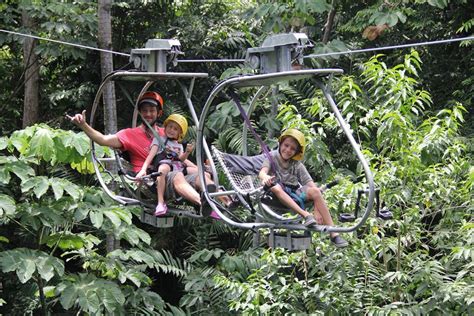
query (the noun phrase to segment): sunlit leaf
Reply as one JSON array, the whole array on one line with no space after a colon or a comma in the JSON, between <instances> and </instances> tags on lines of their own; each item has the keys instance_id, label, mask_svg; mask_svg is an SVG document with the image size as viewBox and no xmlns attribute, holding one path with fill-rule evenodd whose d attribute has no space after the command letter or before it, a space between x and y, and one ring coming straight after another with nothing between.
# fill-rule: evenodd
<instances>
[{"instance_id":1,"label":"sunlit leaf","mask_svg":"<svg viewBox=\"0 0 474 316\"><path fill-rule=\"evenodd\" d=\"M49 247L53 247L57 244L60 249L66 250L79 249L83 247L84 243L83 239L79 236L74 234L66 233L56 233L58 234L53 234L49 236L48 237L45 241Z\"/></svg>"},{"instance_id":2,"label":"sunlit leaf","mask_svg":"<svg viewBox=\"0 0 474 316\"><path fill-rule=\"evenodd\" d=\"M38 128L35 134L32 138L30 142L29 153L36 156L41 157L47 161L51 161L55 153L53 138L54 136L51 130L44 128Z\"/></svg>"},{"instance_id":3,"label":"sunlit leaf","mask_svg":"<svg viewBox=\"0 0 474 316\"><path fill-rule=\"evenodd\" d=\"M105 210L103 213L112 223L115 227L119 227L121 225L121 221L119 216L117 214L114 209L110 210Z\"/></svg>"},{"instance_id":4,"label":"sunlit leaf","mask_svg":"<svg viewBox=\"0 0 474 316\"><path fill-rule=\"evenodd\" d=\"M15 202L10 196L2 194L0 194L0 217L5 216L3 215L11 216L15 214L16 207Z\"/></svg>"},{"instance_id":5,"label":"sunlit leaf","mask_svg":"<svg viewBox=\"0 0 474 316\"><path fill-rule=\"evenodd\" d=\"M103 213L99 211L90 211L89 214L90 219L94 227L99 228L102 226L104 218L103 215Z\"/></svg>"},{"instance_id":6,"label":"sunlit leaf","mask_svg":"<svg viewBox=\"0 0 474 316\"><path fill-rule=\"evenodd\" d=\"M63 187L62 183L59 181L54 181L54 180L49 183L51 183L51 187L52 189L56 200L59 200L63 195L64 190Z\"/></svg>"},{"instance_id":7,"label":"sunlit leaf","mask_svg":"<svg viewBox=\"0 0 474 316\"><path fill-rule=\"evenodd\" d=\"M2 150L6 148L8 144L8 138L4 136L0 137L0 150Z\"/></svg>"},{"instance_id":8,"label":"sunlit leaf","mask_svg":"<svg viewBox=\"0 0 474 316\"><path fill-rule=\"evenodd\" d=\"M22 161L15 161L10 164L10 170L23 181L25 181L28 177L36 175L35 174L34 169L27 164L26 162Z\"/></svg>"}]
</instances>

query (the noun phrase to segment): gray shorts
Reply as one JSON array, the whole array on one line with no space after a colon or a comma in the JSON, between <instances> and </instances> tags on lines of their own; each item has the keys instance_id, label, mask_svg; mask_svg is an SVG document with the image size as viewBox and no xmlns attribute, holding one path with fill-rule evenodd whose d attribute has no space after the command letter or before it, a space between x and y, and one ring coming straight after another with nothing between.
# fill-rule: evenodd
<instances>
[{"instance_id":1,"label":"gray shorts","mask_svg":"<svg viewBox=\"0 0 474 316\"><path fill-rule=\"evenodd\" d=\"M180 197L177 193L173 182L177 174L181 173L183 172L176 171L172 171L167 174L166 178L165 193L164 197L166 201L170 201L178 199ZM196 190L197 190L197 186L196 185L198 174L192 174L184 176L185 180Z\"/></svg>"}]
</instances>

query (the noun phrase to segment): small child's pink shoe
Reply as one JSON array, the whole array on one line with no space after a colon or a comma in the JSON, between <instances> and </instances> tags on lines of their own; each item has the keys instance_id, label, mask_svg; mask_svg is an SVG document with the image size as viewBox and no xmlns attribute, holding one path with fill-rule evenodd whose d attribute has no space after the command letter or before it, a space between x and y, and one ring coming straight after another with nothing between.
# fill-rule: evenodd
<instances>
[{"instance_id":1,"label":"small child's pink shoe","mask_svg":"<svg viewBox=\"0 0 474 316\"><path fill-rule=\"evenodd\" d=\"M217 220L221 220L221 218L215 211L211 211L210 215L208 215L212 218Z\"/></svg>"},{"instance_id":2,"label":"small child's pink shoe","mask_svg":"<svg viewBox=\"0 0 474 316\"><path fill-rule=\"evenodd\" d=\"M154 216L162 216L166 214L167 212L167 205L164 203L158 203L158 205L156 207L154 214Z\"/></svg>"}]
</instances>

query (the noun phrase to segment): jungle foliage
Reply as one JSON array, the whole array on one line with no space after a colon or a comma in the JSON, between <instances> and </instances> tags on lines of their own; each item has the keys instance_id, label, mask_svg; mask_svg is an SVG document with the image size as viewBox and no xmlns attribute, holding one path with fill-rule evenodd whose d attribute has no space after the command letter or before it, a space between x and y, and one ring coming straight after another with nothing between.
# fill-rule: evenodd
<instances>
[{"instance_id":1,"label":"jungle foliage","mask_svg":"<svg viewBox=\"0 0 474 316\"><path fill-rule=\"evenodd\" d=\"M41 123L20 131L22 70L21 37L0 33L0 131L0 314L50 313L101 314L244 314L248 315L325 314L445 314L468 315L474 308L474 227L473 218L474 198L472 74L472 41L371 54L305 59L305 67L342 67L346 74L331 79L333 94L370 164L384 203L395 215L390 222L371 217L361 230L346 236L350 247L337 251L325 235L314 235L311 249L300 252L252 248L252 232L237 230L218 222L181 220L170 230L154 230L138 221L139 208L122 207L109 200L96 184L91 173L89 141L83 133L73 133L61 114L89 107L99 83L98 53L41 41L36 49L41 62ZM187 58L244 58L246 47L257 46L270 33L304 31L315 43L313 54L472 35L472 8L466 0L371 1L319 0L291 1L168 1L123 1L113 3L113 50L125 52L142 46L148 38L179 38ZM269 145L275 146L275 136L282 128L297 127L303 131L309 144L304 161L316 181L324 183L338 178L339 184L324 194L333 215L353 210L357 190L366 185L355 181L363 172L320 92L309 80L282 85L260 101L251 122ZM8 1L0 4L0 28L96 46L97 5L87 1ZM242 121L233 103L220 100L207 125L208 140L226 152L242 152ZM209 72L210 80L197 82L193 99L199 110L213 84L222 78L251 71L245 64L178 64L177 71ZM35 30L21 30L21 15L25 10L38 22ZM104 239L111 234L121 243L121 248L107 254ZM168 96L179 95L177 87L166 86ZM117 55L114 65L125 66L129 61ZM178 102L170 100L172 110L186 111ZM255 92L250 89L240 92L244 101ZM257 143L249 141L249 152L258 152ZM101 147L99 155L109 150Z\"/></svg>"}]
</instances>

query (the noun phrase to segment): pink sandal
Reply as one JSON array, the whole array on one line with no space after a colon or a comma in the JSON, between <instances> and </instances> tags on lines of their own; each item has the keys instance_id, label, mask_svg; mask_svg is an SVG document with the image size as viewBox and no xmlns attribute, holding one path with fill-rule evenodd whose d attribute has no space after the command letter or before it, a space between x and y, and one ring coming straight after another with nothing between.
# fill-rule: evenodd
<instances>
[{"instance_id":1,"label":"pink sandal","mask_svg":"<svg viewBox=\"0 0 474 316\"><path fill-rule=\"evenodd\" d=\"M154 216L162 216L166 214L167 212L167 205L164 203L158 203L158 205L156 207L154 214Z\"/></svg>"}]
</instances>

